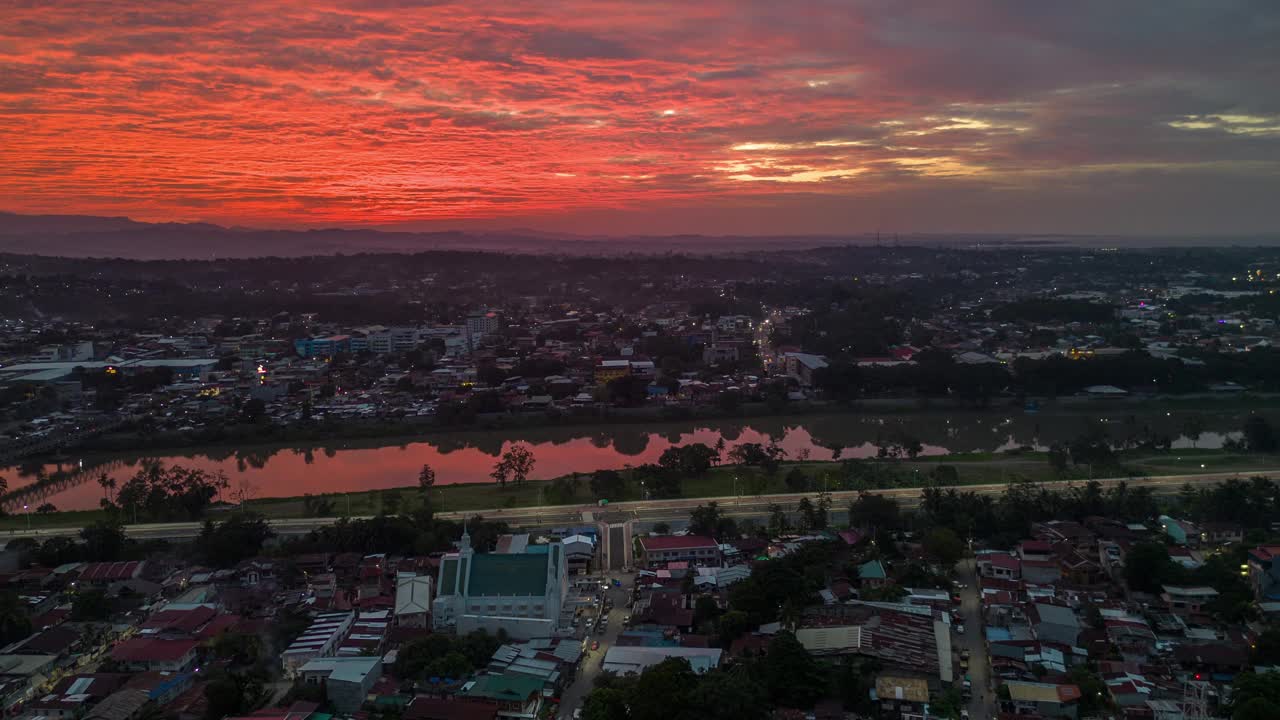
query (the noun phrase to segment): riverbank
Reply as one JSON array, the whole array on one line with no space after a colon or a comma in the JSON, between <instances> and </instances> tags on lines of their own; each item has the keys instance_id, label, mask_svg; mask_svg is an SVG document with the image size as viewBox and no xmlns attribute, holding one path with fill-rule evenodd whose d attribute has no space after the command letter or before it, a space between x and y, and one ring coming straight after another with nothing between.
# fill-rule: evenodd
<instances>
[{"instance_id":1,"label":"riverbank","mask_svg":"<svg viewBox=\"0 0 1280 720\"><path fill-rule=\"evenodd\" d=\"M890 487L923 486L939 474L939 466L955 468L954 482L961 486L1028 480L1036 482L1084 482L1089 472L1076 466L1061 474L1050 466L1046 452L1012 452L996 453L962 453L911 460L859 462L865 477L857 481ZM809 491L858 489L841 483L843 464L831 461L786 462L771 476L754 467L721 465L702 476L683 478L679 497L689 499L741 495L760 496ZM591 505L599 500L591 492L589 474L579 474L575 490L568 492L569 476L502 486L490 483L470 483L439 486L431 490L431 502L438 511L465 512L495 508L521 508L563 505ZM387 489L248 500L244 506L271 519L392 514L420 507L422 500L418 487L396 487ZM1212 449L1191 449L1160 453L1129 451L1118 454L1126 472L1133 477L1236 472L1247 478L1249 472L1280 469L1280 456L1248 454ZM18 513L0 518L0 531L28 528L82 527L107 516L99 509L45 513ZM607 499L613 502L643 500L632 470L624 470L628 492ZM801 476L787 477L798 470Z\"/></svg>"},{"instance_id":2,"label":"riverbank","mask_svg":"<svg viewBox=\"0 0 1280 720\"><path fill-rule=\"evenodd\" d=\"M1267 393L1231 395L1198 393L1189 395L1131 396L1116 398L1073 396L1050 398L997 397L984 407L940 397L863 398L850 405L816 401L792 402L779 411L765 403L744 403L730 413L714 405L606 409L573 413L509 412L478 415L472 423L443 426L428 416L366 421L352 420L317 421L307 425L233 424L182 432L134 432L106 434L92 438L69 452L84 458L106 458L159 452L189 455L252 451L256 448L277 448L338 443L393 445L428 441L461 433L538 433L601 427L658 427L692 422L729 423L768 419L783 420L828 415L881 415L906 416L944 412L987 414L1028 414L1115 412L1125 414L1163 412L1199 412L1214 413L1260 409L1280 409L1280 395ZM56 460L57 455L32 455L24 461ZM1035 403L1036 411L1026 413L1027 402Z\"/></svg>"}]
</instances>

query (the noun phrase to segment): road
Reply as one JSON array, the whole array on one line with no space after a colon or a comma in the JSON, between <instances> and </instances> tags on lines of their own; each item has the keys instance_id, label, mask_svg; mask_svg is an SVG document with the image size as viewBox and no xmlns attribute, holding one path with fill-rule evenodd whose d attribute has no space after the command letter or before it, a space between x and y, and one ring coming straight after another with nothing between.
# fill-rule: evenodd
<instances>
[{"instance_id":1,"label":"road","mask_svg":"<svg viewBox=\"0 0 1280 720\"><path fill-rule=\"evenodd\" d=\"M460 521L478 515L494 520L502 520L514 527L540 528L582 524L586 513L592 514L596 521L615 523L634 521L655 523L687 520L691 510L702 504L715 501L727 515L735 517L756 517L768 515L770 505L776 504L791 510L801 498L816 499L818 493L790 493L758 496L731 496L619 502L603 507L589 505L500 508L437 513L438 517ZM1156 495L1175 495L1184 484L1216 484L1230 479L1258 476L1280 479L1280 470L1228 473L1097 479L1104 489L1126 481L1130 487L1149 486ZM142 539L192 539L200 533L203 522L127 524L124 531L131 537ZM273 519L269 521L274 531L282 535L298 535L338 522L339 517ZM14 529L7 534L8 539L76 536L79 527L46 528ZM911 487L865 491L893 498L906 510L918 506L922 487ZM1007 488L1005 483L958 486L957 490L974 492L981 495L999 495ZM829 493L834 508L840 509L860 495L860 491L836 491Z\"/></svg>"},{"instance_id":2,"label":"road","mask_svg":"<svg viewBox=\"0 0 1280 720\"><path fill-rule=\"evenodd\" d=\"M628 615L627 600L631 589L629 577L618 573L611 573L607 576L610 581L616 579L622 582L622 587L616 588L612 587L605 593L613 602L613 607L608 616L605 635L598 635L594 631L588 634L585 640L586 648L575 680L565 691L562 696L558 718L571 719L574 710L581 707L594 685L595 679L600 675L604 656L610 647L615 643L623 625L623 618ZM597 650L590 650L592 642L600 642Z\"/></svg>"},{"instance_id":3,"label":"road","mask_svg":"<svg viewBox=\"0 0 1280 720\"><path fill-rule=\"evenodd\" d=\"M960 593L961 599L960 613L966 632L956 636L956 644L960 649L969 651L969 666L967 673L972 685L972 698L968 705L971 719L986 720L995 716L992 685L990 681L990 664L984 636L981 615L981 603L974 559L966 559L957 568L958 581L966 586ZM962 678L966 671L958 671Z\"/></svg>"}]
</instances>

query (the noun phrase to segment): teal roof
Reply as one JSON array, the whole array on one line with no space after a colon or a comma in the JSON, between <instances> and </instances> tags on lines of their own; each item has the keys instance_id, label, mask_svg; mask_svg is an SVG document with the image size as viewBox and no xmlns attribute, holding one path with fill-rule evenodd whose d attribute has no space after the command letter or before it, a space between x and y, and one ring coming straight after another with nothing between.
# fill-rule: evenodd
<instances>
[{"instance_id":1,"label":"teal roof","mask_svg":"<svg viewBox=\"0 0 1280 720\"><path fill-rule=\"evenodd\" d=\"M879 560L872 560L859 566L858 573L860 579L885 579L887 575L885 568Z\"/></svg>"},{"instance_id":2,"label":"teal roof","mask_svg":"<svg viewBox=\"0 0 1280 720\"><path fill-rule=\"evenodd\" d=\"M438 596L448 596L454 594L455 579L458 560L454 558L445 557L441 563L441 575L439 587L437 593Z\"/></svg>"},{"instance_id":3,"label":"teal roof","mask_svg":"<svg viewBox=\"0 0 1280 720\"><path fill-rule=\"evenodd\" d=\"M515 674L502 674L500 675L483 675L477 678L474 685L463 694L468 697L483 698L507 702L525 702L530 696L541 693L544 684L543 680L531 676Z\"/></svg>"},{"instance_id":4,"label":"teal roof","mask_svg":"<svg viewBox=\"0 0 1280 720\"><path fill-rule=\"evenodd\" d=\"M490 554L473 555L467 595L471 597L482 596L541 596L545 594L548 556L532 554Z\"/></svg>"}]
</instances>

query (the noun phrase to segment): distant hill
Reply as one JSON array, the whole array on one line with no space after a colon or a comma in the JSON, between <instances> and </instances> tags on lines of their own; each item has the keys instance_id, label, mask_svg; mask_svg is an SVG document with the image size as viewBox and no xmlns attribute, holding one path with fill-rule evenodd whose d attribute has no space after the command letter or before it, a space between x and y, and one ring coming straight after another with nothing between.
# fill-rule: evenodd
<instances>
[{"instance_id":1,"label":"distant hill","mask_svg":"<svg viewBox=\"0 0 1280 720\"><path fill-rule=\"evenodd\" d=\"M881 238L871 234L744 236L677 235L665 236L589 236L524 229L504 231L452 231L418 232L370 229L275 230L225 227L206 223L145 223L122 217L59 215L26 215L0 212L0 253L67 257L100 258L106 257L151 260L251 258L455 250L611 256L630 254L650 255L671 253L718 254L855 245L901 245L995 248L1002 247L1048 247L1277 245L1280 237L1146 237L952 234L885 236Z\"/></svg>"}]
</instances>

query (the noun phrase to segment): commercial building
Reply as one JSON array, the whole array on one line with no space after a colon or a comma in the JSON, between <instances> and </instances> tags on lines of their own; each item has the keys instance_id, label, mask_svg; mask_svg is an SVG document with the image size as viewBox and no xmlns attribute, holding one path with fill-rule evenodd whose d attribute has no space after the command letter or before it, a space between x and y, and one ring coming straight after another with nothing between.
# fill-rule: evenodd
<instances>
[{"instance_id":1,"label":"commercial building","mask_svg":"<svg viewBox=\"0 0 1280 720\"><path fill-rule=\"evenodd\" d=\"M672 562L686 562L699 565L719 565L721 561L719 545L712 538L692 535L680 536L659 536L652 535L639 538L641 553L639 561L649 568Z\"/></svg>"},{"instance_id":2,"label":"commercial building","mask_svg":"<svg viewBox=\"0 0 1280 720\"><path fill-rule=\"evenodd\" d=\"M1280 601L1280 554L1280 545L1258 546L1249 551L1246 570L1257 601L1271 603Z\"/></svg>"},{"instance_id":3,"label":"commercial building","mask_svg":"<svg viewBox=\"0 0 1280 720\"><path fill-rule=\"evenodd\" d=\"M293 642L281 655L282 668L287 678L296 676L299 668L314 659L333 656L345 638L354 621L354 614L349 612L320 614L308 629Z\"/></svg>"},{"instance_id":4,"label":"commercial building","mask_svg":"<svg viewBox=\"0 0 1280 720\"><path fill-rule=\"evenodd\" d=\"M808 608L795 637L814 655L858 654L877 658L886 665L906 670L935 674L946 683L954 680L949 612L931 607L896 603L850 601L843 604Z\"/></svg>"},{"instance_id":5,"label":"commercial building","mask_svg":"<svg viewBox=\"0 0 1280 720\"><path fill-rule=\"evenodd\" d=\"M304 682L311 684L324 684L327 697L336 710L345 713L353 713L359 711L373 685L381 675L382 662L380 657L328 657L314 659L301 666L299 673Z\"/></svg>"},{"instance_id":6,"label":"commercial building","mask_svg":"<svg viewBox=\"0 0 1280 720\"><path fill-rule=\"evenodd\" d=\"M352 351L350 335L335 335L329 336L302 338L294 341L295 352L302 357L312 358L317 357L330 358L339 353L346 353Z\"/></svg>"},{"instance_id":7,"label":"commercial building","mask_svg":"<svg viewBox=\"0 0 1280 720\"><path fill-rule=\"evenodd\" d=\"M157 671L184 672L194 667L197 652L198 642L193 639L171 639L135 637L117 644L112 650L111 657L128 671Z\"/></svg>"}]
</instances>

